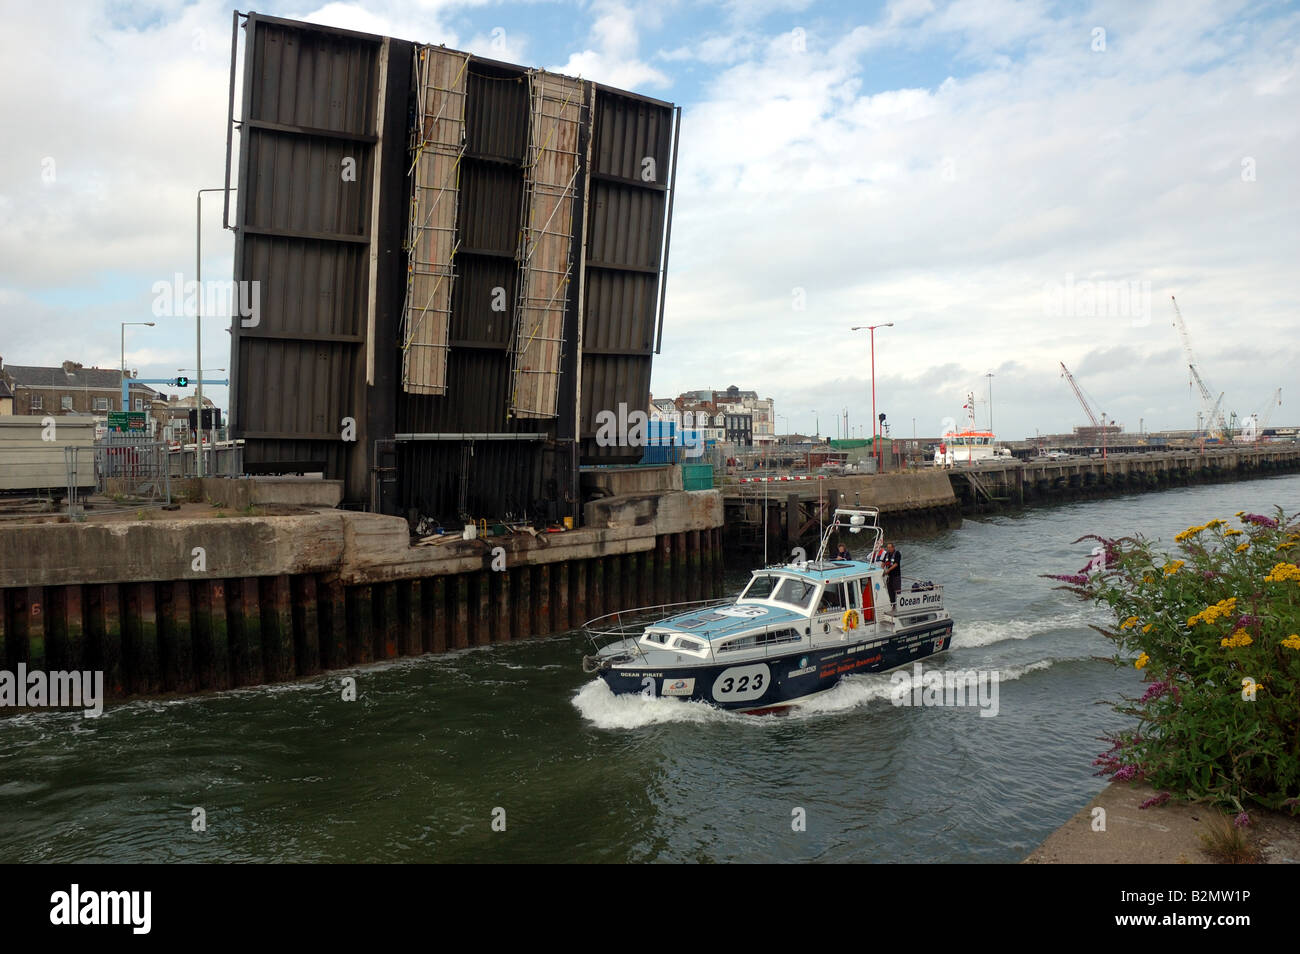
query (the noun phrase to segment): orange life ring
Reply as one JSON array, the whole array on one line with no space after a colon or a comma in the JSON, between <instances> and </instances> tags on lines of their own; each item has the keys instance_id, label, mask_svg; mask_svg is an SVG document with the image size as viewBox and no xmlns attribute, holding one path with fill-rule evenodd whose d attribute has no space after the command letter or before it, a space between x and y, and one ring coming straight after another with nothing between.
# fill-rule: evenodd
<instances>
[{"instance_id":1,"label":"orange life ring","mask_svg":"<svg viewBox=\"0 0 1300 954\"><path fill-rule=\"evenodd\" d=\"M859 622L859 618L857 612L852 609L848 609L843 615L841 622L841 628L846 631L850 631L856 629Z\"/></svg>"}]
</instances>

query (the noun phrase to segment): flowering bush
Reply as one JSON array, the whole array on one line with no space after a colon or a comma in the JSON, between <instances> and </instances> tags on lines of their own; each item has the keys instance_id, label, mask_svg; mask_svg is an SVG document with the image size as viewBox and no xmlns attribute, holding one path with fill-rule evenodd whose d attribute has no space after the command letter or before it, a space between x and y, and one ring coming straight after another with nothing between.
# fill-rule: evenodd
<instances>
[{"instance_id":1,"label":"flowering bush","mask_svg":"<svg viewBox=\"0 0 1300 954\"><path fill-rule=\"evenodd\" d=\"M1280 509L1276 517L1239 513L1240 530L1217 518L1176 535L1177 557L1157 553L1152 543L1140 537L1111 540L1091 536L1106 547L1106 565L1092 573L1050 577L1068 582L1071 592L1111 607L1118 622L1111 628L1097 628L1117 645L1116 662L1141 669L1150 684L1142 696L1117 703L1116 710L1137 718L1137 727L1108 738L1113 747L1093 763L1116 779L1141 779L1180 798L1207 798L1241 812L1249 799L1268 807L1300 810L1300 568L1291 552L1300 545L1300 515L1288 517Z\"/></svg>"}]
</instances>

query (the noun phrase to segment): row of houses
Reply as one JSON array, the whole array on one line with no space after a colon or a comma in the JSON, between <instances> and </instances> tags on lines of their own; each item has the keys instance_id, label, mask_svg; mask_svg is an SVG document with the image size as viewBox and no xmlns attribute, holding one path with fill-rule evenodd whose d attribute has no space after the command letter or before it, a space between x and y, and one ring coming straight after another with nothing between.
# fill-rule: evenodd
<instances>
[{"instance_id":1,"label":"row of houses","mask_svg":"<svg viewBox=\"0 0 1300 954\"><path fill-rule=\"evenodd\" d=\"M685 392L677 398L651 399L650 420L674 421L684 429L698 431L705 441L717 441L743 446L761 446L776 443L774 403L771 398L759 398L757 392L732 386L723 391L699 390Z\"/></svg>"},{"instance_id":2,"label":"row of houses","mask_svg":"<svg viewBox=\"0 0 1300 954\"><path fill-rule=\"evenodd\" d=\"M7 365L0 356L0 415L71 416L90 417L106 427L109 413L126 410L147 413L147 433L170 441L191 440L190 413L196 407L195 398L162 393L141 382L129 379L127 407L122 407L122 370L87 367L78 362L65 361L58 367ZM215 409L214 403L205 397L203 404L205 409Z\"/></svg>"}]
</instances>

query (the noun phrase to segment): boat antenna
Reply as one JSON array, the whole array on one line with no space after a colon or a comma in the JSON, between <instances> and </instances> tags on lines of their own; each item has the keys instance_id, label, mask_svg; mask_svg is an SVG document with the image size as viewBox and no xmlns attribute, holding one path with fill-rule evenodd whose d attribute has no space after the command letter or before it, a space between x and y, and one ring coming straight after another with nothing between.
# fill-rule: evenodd
<instances>
[{"instance_id":1,"label":"boat antenna","mask_svg":"<svg viewBox=\"0 0 1300 954\"><path fill-rule=\"evenodd\" d=\"M768 482L765 478L763 481L764 494L763 515L763 565L765 568L768 564L768 504L767 500Z\"/></svg>"}]
</instances>

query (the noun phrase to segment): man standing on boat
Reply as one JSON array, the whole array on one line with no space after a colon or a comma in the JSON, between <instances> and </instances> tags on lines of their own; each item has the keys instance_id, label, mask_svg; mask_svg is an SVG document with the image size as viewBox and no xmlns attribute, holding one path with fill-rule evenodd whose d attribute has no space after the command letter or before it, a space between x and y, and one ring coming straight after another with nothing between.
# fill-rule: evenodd
<instances>
[{"instance_id":1,"label":"man standing on boat","mask_svg":"<svg viewBox=\"0 0 1300 954\"><path fill-rule=\"evenodd\" d=\"M895 602L897 594L901 587L901 551L897 550L891 541L886 546L884 558L882 564L887 571L886 582L887 590L892 607Z\"/></svg>"}]
</instances>

